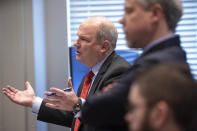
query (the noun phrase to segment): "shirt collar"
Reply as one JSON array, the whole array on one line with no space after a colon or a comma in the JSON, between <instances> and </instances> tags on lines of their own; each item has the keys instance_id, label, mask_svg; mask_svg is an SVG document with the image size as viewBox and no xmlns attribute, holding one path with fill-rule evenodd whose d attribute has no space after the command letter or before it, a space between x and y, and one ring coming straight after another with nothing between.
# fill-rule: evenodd
<instances>
[{"instance_id":1,"label":"shirt collar","mask_svg":"<svg viewBox=\"0 0 197 131\"><path fill-rule=\"evenodd\" d=\"M143 52L145 52L151 48L161 43L161 42L174 37L177 36L173 34L169 34L165 36L160 38L161 39L158 39L152 42L146 46L143 50Z\"/></svg>"},{"instance_id":2,"label":"shirt collar","mask_svg":"<svg viewBox=\"0 0 197 131\"><path fill-rule=\"evenodd\" d=\"M113 51L111 51L107 56L96 65L91 69L96 77L96 75L97 75L102 65L109 56L109 54L110 56Z\"/></svg>"}]
</instances>

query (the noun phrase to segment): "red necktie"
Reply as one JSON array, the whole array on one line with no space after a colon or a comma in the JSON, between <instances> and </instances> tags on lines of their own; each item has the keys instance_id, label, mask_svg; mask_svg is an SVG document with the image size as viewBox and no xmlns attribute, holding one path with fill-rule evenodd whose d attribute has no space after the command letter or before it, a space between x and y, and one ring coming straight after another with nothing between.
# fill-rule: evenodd
<instances>
[{"instance_id":1,"label":"red necktie","mask_svg":"<svg viewBox=\"0 0 197 131\"><path fill-rule=\"evenodd\" d=\"M82 91L80 97L85 99L88 93L89 89L91 85L92 79L94 75L95 74L91 71L89 71L88 75L86 77L84 82ZM77 131L80 123L80 121L77 117L75 121L74 131Z\"/></svg>"}]
</instances>

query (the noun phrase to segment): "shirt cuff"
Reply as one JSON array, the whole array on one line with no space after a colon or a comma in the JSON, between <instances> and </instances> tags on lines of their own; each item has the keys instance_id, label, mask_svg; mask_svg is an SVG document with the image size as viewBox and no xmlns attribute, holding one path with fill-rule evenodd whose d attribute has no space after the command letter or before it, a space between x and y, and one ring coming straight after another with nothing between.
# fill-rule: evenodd
<instances>
[{"instance_id":1,"label":"shirt cuff","mask_svg":"<svg viewBox=\"0 0 197 131\"><path fill-rule=\"evenodd\" d=\"M81 117L81 111L78 112L77 114L73 117L78 118ZM81 98L82 104L81 106L83 106L86 101L85 99ZM81 107L81 108L83 108Z\"/></svg>"},{"instance_id":2,"label":"shirt cuff","mask_svg":"<svg viewBox=\"0 0 197 131\"><path fill-rule=\"evenodd\" d=\"M43 99L39 97L36 97L36 98L32 106L32 111L33 113L38 114L41 104Z\"/></svg>"}]
</instances>

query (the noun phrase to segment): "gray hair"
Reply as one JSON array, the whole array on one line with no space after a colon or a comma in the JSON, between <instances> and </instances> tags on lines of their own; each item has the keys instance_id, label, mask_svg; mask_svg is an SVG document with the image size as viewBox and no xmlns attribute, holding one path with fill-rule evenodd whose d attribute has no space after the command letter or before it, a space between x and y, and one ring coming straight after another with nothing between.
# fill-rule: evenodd
<instances>
[{"instance_id":1,"label":"gray hair","mask_svg":"<svg viewBox=\"0 0 197 131\"><path fill-rule=\"evenodd\" d=\"M110 20L105 17L97 17L102 19L98 19L101 20L98 28L96 33L96 37L98 41L102 41L107 40L111 43L111 47L110 49L112 50L116 48L116 44L118 36L117 30L115 26Z\"/></svg>"},{"instance_id":2,"label":"gray hair","mask_svg":"<svg viewBox=\"0 0 197 131\"><path fill-rule=\"evenodd\" d=\"M166 21L170 30L175 31L175 29L179 20L182 15L182 9L183 11L182 7L181 0L137 0L141 3L145 10L147 10L152 6L157 3L160 4L163 9L165 17L166 17Z\"/></svg>"}]
</instances>

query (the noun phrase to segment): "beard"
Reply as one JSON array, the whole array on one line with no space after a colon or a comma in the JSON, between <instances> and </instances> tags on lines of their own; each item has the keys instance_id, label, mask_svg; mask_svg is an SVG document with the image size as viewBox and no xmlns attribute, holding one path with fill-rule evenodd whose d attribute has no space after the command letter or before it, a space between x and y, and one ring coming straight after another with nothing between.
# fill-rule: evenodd
<instances>
[{"instance_id":1,"label":"beard","mask_svg":"<svg viewBox=\"0 0 197 131\"><path fill-rule=\"evenodd\" d=\"M134 48L132 43L127 41L127 47L132 48Z\"/></svg>"},{"instance_id":2,"label":"beard","mask_svg":"<svg viewBox=\"0 0 197 131\"><path fill-rule=\"evenodd\" d=\"M130 131L153 131L155 130L151 127L150 122L150 114L148 109L145 114L144 118L139 128L135 130L134 129L130 129Z\"/></svg>"},{"instance_id":3,"label":"beard","mask_svg":"<svg viewBox=\"0 0 197 131\"><path fill-rule=\"evenodd\" d=\"M132 41L127 38L126 37L126 41L127 45L126 43L127 47L132 48L136 48L132 46L134 45Z\"/></svg>"},{"instance_id":4,"label":"beard","mask_svg":"<svg viewBox=\"0 0 197 131\"><path fill-rule=\"evenodd\" d=\"M150 121L149 117L149 113L146 113L145 118L144 116L144 121L142 123L140 131L154 131L150 125L150 123L149 119Z\"/></svg>"},{"instance_id":5,"label":"beard","mask_svg":"<svg viewBox=\"0 0 197 131\"><path fill-rule=\"evenodd\" d=\"M137 49L141 49L141 47L139 47L139 45L135 42L127 40L127 47Z\"/></svg>"}]
</instances>

